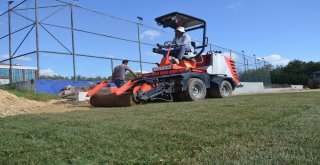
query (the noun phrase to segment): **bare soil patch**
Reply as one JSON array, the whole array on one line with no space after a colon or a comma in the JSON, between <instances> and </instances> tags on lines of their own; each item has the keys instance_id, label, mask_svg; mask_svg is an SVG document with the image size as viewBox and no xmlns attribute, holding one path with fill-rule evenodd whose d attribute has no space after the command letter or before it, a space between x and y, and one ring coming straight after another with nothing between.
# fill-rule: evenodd
<instances>
[{"instance_id":1,"label":"bare soil patch","mask_svg":"<svg viewBox=\"0 0 320 165\"><path fill-rule=\"evenodd\" d=\"M0 90L0 117L3 117L15 115L31 113L47 113L64 112L78 110L88 110L92 107L87 103L75 104L66 100L52 100L48 102L43 102L31 100L29 100L25 98L15 96L15 95L3 90Z\"/></svg>"}]
</instances>

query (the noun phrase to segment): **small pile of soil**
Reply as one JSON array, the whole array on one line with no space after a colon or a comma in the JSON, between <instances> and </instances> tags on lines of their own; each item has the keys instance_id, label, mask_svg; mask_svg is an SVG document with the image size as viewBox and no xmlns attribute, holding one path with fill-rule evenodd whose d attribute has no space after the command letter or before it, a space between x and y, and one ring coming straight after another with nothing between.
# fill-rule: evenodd
<instances>
[{"instance_id":1,"label":"small pile of soil","mask_svg":"<svg viewBox=\"0 0 320 165\"><path fill-rule=\"evenodd\" d=\"M18 97L6 91L0 90L0 117L4 117L14 115L22 114L27 113L33 109L38 107L42 107L48 104L44 103L46 102L41 102L30 100L20 97Z\"/></svg>"}]
</instances>

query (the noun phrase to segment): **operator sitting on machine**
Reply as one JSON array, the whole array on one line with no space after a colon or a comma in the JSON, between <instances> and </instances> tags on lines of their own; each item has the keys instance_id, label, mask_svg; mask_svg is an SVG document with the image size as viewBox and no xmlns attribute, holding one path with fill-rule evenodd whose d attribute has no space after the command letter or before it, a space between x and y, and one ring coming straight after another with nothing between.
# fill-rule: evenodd
<instances>
[{"instance_id":1,"label":"operator sitting on machine","mask_svg":"<svg viewBox=\"0 0 320 165\"><path fill-rule=\"evenodd\" d=\"M169 55L173 57L172 62L176 64L179 64L179 60L183 60L182 59L186 52L194 52L194 49L192 45L191 44L191 40L190 36L186 33L184 27L180 27L182 26L178 27L177 27L175 31L175 36L173 40L173 44L175 45L174 50Z\"/></svg>"}]
</instances>

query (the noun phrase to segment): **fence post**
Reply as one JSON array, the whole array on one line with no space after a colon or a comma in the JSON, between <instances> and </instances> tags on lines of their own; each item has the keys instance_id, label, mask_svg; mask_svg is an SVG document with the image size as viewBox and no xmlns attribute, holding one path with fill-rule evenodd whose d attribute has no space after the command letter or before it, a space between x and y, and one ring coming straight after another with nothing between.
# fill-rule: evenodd
<instances>
[{"instance_id":1,"label":"fence post","mask_svg":"<svg viewBox=\"0 0 320 165\"><path fill-rule=\"evenodd\" d=\"M35 0L35 24L36 30L35 28L36 32L36 48L37 62L37 66L36 79L39 79L40 75L40 63L39 59L40 61L39 48L39 37L38 24L39 26L38 17L38 0Z\"/></svg>"},{"instance_id":2,"label":"fence post","mask_svg":"<svg viewBox=\"0 0 320 165\"><path fill-rule=\"evenodd\" d=\"M72 42L72 48L73 64L73 69L74 81L76 81L77 80L76 75L76 71L75 56L75 49L74 34L74 23L73 8L73 4L70 4L70 12L71 20L70 18L71 22L71 26Z\"/></svg>"},{"instance_id":3,"label":"fence post","mask_svg":"<svg viewBox=\"0 0 320 165\"><path fill-rule=\"evenodd\" d=\"M137 27L138 29L138 39L139 53L139 57L140 69L142 75L142 61L141 48L140 33L140 29L141 21L143 21L143 18L141 17L137 17L138 19Z\"/></svg>"},{"instance_id":4,"label":"fence post","mask_svg":"<svg viewBox=\"0 0 320 165\"><path fill-rule=\"evenodd\" d=\"M113 58L110 59L111 65L111 70L112 72L111 72L113 76L113 70L114 67Z\"/></svg>"},{"instance_id":5,"label":"fence post","mask_svg":"<svg viewBox=\"0 0 320 165\"><path fill-rule=\"evenodd\" d=\"M11 42L12 41L11 38L11 3L13 3L13 1L8 1L8 25L9 37L8 35L9 39L9 44L8 42L9 48L9 64L10 62L9 66L10 64L9 73L9 83L12 84L13 80L12 64L12 54L11 50L12 52L11 47L12 47Z\"/></svg>"}]
</instances>

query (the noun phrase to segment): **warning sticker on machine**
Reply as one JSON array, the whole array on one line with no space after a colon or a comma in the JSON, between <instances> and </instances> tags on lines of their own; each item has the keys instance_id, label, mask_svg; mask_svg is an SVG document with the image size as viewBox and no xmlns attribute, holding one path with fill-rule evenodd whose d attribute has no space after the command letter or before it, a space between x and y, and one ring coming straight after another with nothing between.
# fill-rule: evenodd
<instances>
[{"instance_id":1,"label":"warning sticker on machine","mask_svg":"<svg viewBox=\"0 0 320 165\"><path fill-rule=\"evenodd\" d=\"M166 65L168 66L157 67L153 68L154 73L156 71L170 70L171 69L171 65Z\"/></svg>"}]
</instances>

